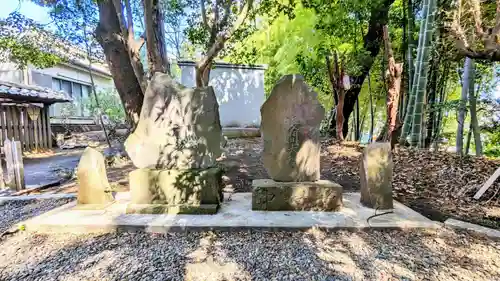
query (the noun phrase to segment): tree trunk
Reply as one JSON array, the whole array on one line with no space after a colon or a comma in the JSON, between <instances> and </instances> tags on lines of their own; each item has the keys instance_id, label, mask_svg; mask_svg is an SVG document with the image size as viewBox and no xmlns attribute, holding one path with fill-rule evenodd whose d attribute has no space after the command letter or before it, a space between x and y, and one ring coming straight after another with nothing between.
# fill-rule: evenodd
<instances>
[{"instance_id":1,"label":"tree trunk","mask_svg":"<svg viewBox=\"0 0 500 281\"><path fill-rule=\"evenodd\" d=\"M424 40L426 32L426 26L428 15L429 9L428 0L423 0L422 7L422 14L423 20L420 28L418 44L417 51L417 56L416 65L412 72L411 68L410 70L412 74L409 81L409 93L408 95L405 113L405 117L400 138L400 144L402 145L406 144L407 138L410 134L412 128L414 115L414 111L416 98L416 91L419 75L421 73L422 63L422 58L424 47ZM408 62L410 68L413 67L413 57L411 56L407 58ZM414 17L413 13L409 13L409 19ZM409 27L412 28L413 27L412 23L409 23ZM408 3L409 7L413 5ZM410 49L409 51L410 55L411 53ZM411 42L408 43L411 45Z\"/></svg>"},{"instance_id":2,"label":"tree trunk","mask_svg":"<svg viewBox=\"0 0 500 281\"><path fill-rule=\"evenodd\" d=\"M329 136L334 137L337 135L336 132L336 110L338 103L338 98L336 89L335 74L332 68L332 66L329 55L325 55L325 61L327 68L327 73L332 89L332 95L334 99L334 104L332 107L330 114L329 127L328 132Z\"/></svg>"},{"instance_id":3,"label":"tree trunk","mask_svg":"<svg viewBox=\"0 0 500 281\"><path fill-rule=\"evenodd\" d=\"M103 49L114 83L125 109L129 121L133 124L138 123L144 95L142 90L140 82L134 72L133 63L130 58L126 40L122 35L115 7L111 1L98 1L99 15L99 23L96 29L96 37L98 41Z\"/></svg>"},{"instance_id":4,"label":"tree trunk","mask_svg":"<svg viewBox=\"0 0 500 281\"><path fill-rule=\"evenodd\" d=\"M473 71L472 59L466 57L464 67L464 71L462 79L462 85L460 105L459 105L457 133L456 138L456 152L459 156L463 154L463 140L464 126L466 113L467 93L469 89L469 86L472 81L472 69Z\"/></svg>"},{"instance_id":5,"label":"tree trunk","mask_svg":"<svg viewBox=\"0 0 500 281\"><path fill-rule=\"evenodd\" d=\"M413 117L411 125L411 132L410 145L414 147L423 147L423 125L425 117L424 107L429 66L429 59L431 54L430 50L432 47L431 40L433 36L434 26L434 22L436 11L436 4L437 0L428 0L428 12L426 17L423 37L420 39L423 40L421 61L418 63L422 64L418 70L418 78L415 85L416 87L411 91L415 91L415 103Z\"/></svg>"},{"instance_id":6,"label":"tree trunk","mask_svg":"<svg viewBox=\"0 0 500 281\"><path fill-rule=\"evenodd\" d=\"M329 135L332 137L336 137L336 114L337 104L335 104L332 108L330 113L329 128Z\"/></svg>"},{"instance_id":7,"label":"tree trunk","mask_svg":"<svg viewBox=\"0 0 500 281\"><path fill-rule=\"evenodd\" d=\"M470 145L472 134L473 129L472 127L472 123L470 123L469 130L467 134L467 138L466 143L465 151L464 155L469 155Z\"/></svg>"},{"instance_id":8,"label":"tree trunk","mask_svg":"<svg viewBox=\"0 0 500 281\"><path fill-rule=\"evenodd\" d=\"M396 63L394 57L387 28L385 25L383 29L384 34L385 52L386 59L388 63L385 78L387 82L388 87L387 92L387 130L386 135L384 139L392 143L392 136L397 124L396 123L398 116L398 107L401 84L403 65L402 63Z\"/></svg>"},{"instance_id":9,"label":"tree trunk","mask_svg":"<svg viewBox=\"0 0 500 281\"><path fill-rule=\"evenodd\" d=\"M371 88L371 79L369 73L368 76L368 88L369 92L370 108L370 119L371 117L370 124L369 141L367 142L371 143L373 139L374 129L374 115L373 98Z\"/></svg>"},{"instance_id":10,"label":"tree trunk","mask_svg":"<svg viewBox=\"0 0 500 281\"><path fill-rule=\"evenodd\" d=\"M359 102L359 96L356 102L356 115L355 132L355 141L359 141L360 139L360 114L359 109L360 111Z\"/></svg>"},{"instance_id":11,"label":"tree trunk","mask_svg":"<svg viewBox=\"0 0 500 281\"><path fill-rule=\"evenodd\" d=\"M345 92L345 99L343 107L343 114L344 118L343 131L344 136L346 136L348 132L348 124L350 116L354 108L356 100L361 90L362 85L370 70L373 64L374 60L378 55L382 41L383 30L382 29L383 25L387 24L388 18L388 11L394 0L385 0L381 1L375 1L372 7L367 32L364 37L364 43L363 41L364 48L369 54L369 58L366 59L361 66L361 75L351 77L351 88Z\"/></svg>"},{"instance_id":12,"label":"tree trunk","mask_svg":"<svg viewBox=\"0 0 500 281\"><path fill-rule=\"evenodd\" d=\"M433 59L430 74L430 78L429 82L427 86L428 97L427 98L427 102L429 110L429 114L426 126L426 135L424 143L424 147L427 148L431 145L433 135L435 122L434 123L435 117L436 91L438 91L437 79L439 68L440 59L438 57Z\"/></svg>"},{"instance_id":13,"label":"tree trunk","mask_svg":"<svg viewBox=\"0 0 500 281\"><path fill-rule=\"evenodd\" d=\"M474 62L471 58L471 71L470 75L471 75L469 87L468 91L469 99L469 103L471 119L471 127L474 135L475 149L476 156L482 156L482 144L480 134L480 129L478 123L476 104L477 104L476 99L476 95L474 87L475 83L475 71Z\"/></svg>"},{"instance_id":14,"label":"tree trunk","mask_svg":"<svg viewBox=\"0 0 500 281\"><path fill-rule=\"evenodd\" d=\"M334 63L337 86L338 100L336 115L336 127L337 139L341 141L347 136L347 132L343 133L344 121L343 111L345 95L345 91L343 81L344 72L343 65L343 59L340 63L337 53L335 51L334 56Z\"/></svg>"},{"instance_id":15,"label":"tree trunk","mask_svg":"<svg viewBox=\"0 0 500 281\"><path fill-rule=\"evenodd\" d=\"M163 17L160 6L159 0L143 0L146 37L147 56L149 69L151 76L156 72L169 73L170 71L166 51Z\"/></svg>"},{"instance_id":16,"label":"tree trunk","mask_svg":"<svg viewBox=\"0 0 500 281\"><path fill-rule=\"evenodd\" d=\"M329 56L330 55L326 55L325 58L328 74L329 79L332 89L332 94L334 98L335 105L339 104L338 103L338 98L336 92L336 85L334 71L333 73L331 62Z\"/></svg>"},{"instance_id":17,"label":"tree trunk","mask_svg":"<svg viewBox=\"0 0 500 281\"><path fill-rule=\"evenodd\" d=\"M414 17L414 12L412 0L407 0L407 15L408 19L407 28L407 38L408 48L406 56L407 60L407 78L408 84L406 89L408 96L411 91L412 81L414 72L414 68L413 51L415 47L414 36L414 30L415 22ZM405 99L407 103L409 99Z\"/></svg>"},{"instance_id":18,"label":"tree trunk","mask_svg":"<svg viewBox=\"0 0 500 281\"><path fill-rule=\"evenodd\" d=\"M434 147L436 151L439 149L439 143L441 140L441 129L444 109L440 106L438 111L437 113L436 124L434 127L434 134L433 132L434 138L433 136ZM443 104L446 99L446 92L448 76L449 71L446 71L442 78L442 87L440 87L439 98L439 104Z\"/></svg>"}]
</instances>

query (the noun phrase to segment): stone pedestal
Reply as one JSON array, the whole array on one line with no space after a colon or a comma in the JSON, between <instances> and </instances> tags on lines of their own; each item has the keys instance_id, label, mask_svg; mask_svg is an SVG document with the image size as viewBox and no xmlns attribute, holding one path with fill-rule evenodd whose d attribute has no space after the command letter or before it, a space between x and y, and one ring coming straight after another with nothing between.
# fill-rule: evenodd
<instances>
[{"instance_id":1,"label":"stone pedestal","mask_svg":"<svg viewBox=\"0 0 500 281\"><path fill-rule=\"evenodd\" d=\"M365 206L376 209L393 209L392 184L392 180L393 166L390 143L372 143L366 147L360 160L361 203Z\"/></svg>"},{"instance_id":2,"label":"stone pedestal","mask_svg":"<svg viewBox=\"0 0 500 281\"><path fill-rule=\"evenodd\" d=\"M269 179L262 179L260 180L254 180L252 184L252 210L271 211L338 211L342 206L342 193L343 189L340 185L327 180L322 180L311 182L279 182Z\"/></svg>"},{"instance_id":3,"label":"stone pedestal","mask_svg":"<svg viewBox=\"0 0 500 281\"><path fill-rule=\"evenodd\" d=\"M144 168L132 171L129 175L131 198L131 203L127 209L127 213L144 213L157 214L161 213L190 214L212 214L216 212L222 200L222 170L218 168L175 170L161 170Z\"/></svg>"}]
</instances>

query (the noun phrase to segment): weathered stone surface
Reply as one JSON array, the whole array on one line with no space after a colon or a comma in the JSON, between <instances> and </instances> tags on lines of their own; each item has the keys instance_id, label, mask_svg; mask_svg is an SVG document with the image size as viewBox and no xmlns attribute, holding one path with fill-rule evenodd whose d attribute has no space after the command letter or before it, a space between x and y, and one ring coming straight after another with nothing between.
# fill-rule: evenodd
<instances>
[{"instance_id":1,"label":"weathered stone surface","mask_svg":"<svg viewBox=\"0 0 500 281\"><path fill-rule=\"evenodd\" d=\"M77 180L79 185L77 198L78 204L105 204L113 201L113 197L110 191L110 187L106 172L104 156L98 151L92 148L88 147L84 150L77 168Z\"/></svg>"},{"instance_id":2,"label":"weathered stone surface","mask_svg":"<svg viewBox=\"0 0 500 281\"><path fill-rule=\"evenodd\" d=\"M338 211L342 206L342 186L327 180L321 180L313 182L278 182L270 180L254 180L252 184L252 210L279 211Z\"/></svg>"},{"instance_id":3,"label":"weathered stone surface","mask_svg":"<svg viewBox=\"0 0 500 281\"><path fill-rule=\"evenodd\" d=\"M161 204L173 206L182 204L196 206L207 204L219 205L222 200L222 170L218 168L211 168L207 169L171 170L138 169L133 171L129 174L131 197L131 204Z\"/></svg>"},{"instance_id":4,"label":"weathered stone surface","mask_svg":"<svg viewBox=\"0 0 500 281\"><path fill-rule=\"evenodd\" d=\"M390 143L372 143L365 148L362 156L360 162L361 197L361 203L368 207L378 209L393 209L392 186L393 163Z\"/></svg>"},{"instance_id":5,"label":"weathered stone surface","mask_svg":"<svg viewBox=\"0 0 500 281\"><path fill-rule=\"evenodd\" d=\"M317 95L304 81L303 77L299 75L286 75L279 80L273 89L270 96L261 108L261 130L264 141L263 163L271 178L277 181L291 182L314 181L319 180L320 176L320 124L324 116L325 111L317 99Z\"/></svg>"},{"instance_id":6,"label":"weathered stone surface","mask_svg":"<svg viewBox=\"0 0 500 281\"><path fill-rule=\"evenodd\" d=\"M125 144L126 150L135 166L139 168L166 169L177 169L208 168L214 166L221 153L220 145L222 139L217 100L212 87L200 88L193 89L184 87L165 74L155 73L146 91L138 125L134 133L129 136Z\"/></svg>"},{"instance_id":7,"label":"weathered stone surface","mask_svg":"<svg viewBox=\"0 0 500 281\"><path fill-rule=\"evenodd\" d=\"M219 206L216 204L189 205L176 205L154 204L128 204L126 210L126 214L216 214Z\"/></svg>"}]
</instances>

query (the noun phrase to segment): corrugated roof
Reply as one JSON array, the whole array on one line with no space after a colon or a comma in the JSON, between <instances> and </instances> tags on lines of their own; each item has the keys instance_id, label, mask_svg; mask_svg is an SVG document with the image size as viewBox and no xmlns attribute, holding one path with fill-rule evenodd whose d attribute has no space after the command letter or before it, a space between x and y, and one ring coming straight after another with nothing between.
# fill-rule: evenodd
<instances>
[{"instance_id":1,"label":"corrugated roof","mask_svg":"<svg viewBox=\"0 0 500 281\"><path fill-rule=\"evenodd\" d=\"M247 64L236 64L225 62L220 61L216 61L214 64L215 68L224 68L245 69L257 69L266 70L268 67L268 65L262 64L253 64L255 65ZM177 64L180 66L194 66L196 65L196 61L192 60L182 59L181 60L177 60Z\"/></svg>"},{"instance_id":2,"label":"corrugated roof","mask_svg":"<svg viewBox=\"0 0 500 281\"><path fill-rule=\"evenodd\" d=\"M11 99L16 100L35 101L47 103L62 102L68 102L73 100L66 93L38 86L33 85L29 85L11 82L3 81L0 80L0 96Z\"/></svg>"}]
</instances>

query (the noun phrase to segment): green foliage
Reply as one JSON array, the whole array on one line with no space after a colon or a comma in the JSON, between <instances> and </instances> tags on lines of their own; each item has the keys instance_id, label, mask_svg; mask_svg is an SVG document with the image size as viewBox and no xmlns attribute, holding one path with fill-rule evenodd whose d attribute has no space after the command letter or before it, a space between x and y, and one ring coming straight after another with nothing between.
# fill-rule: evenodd
<instances>
[{"instance_id":1,"label":"green foliage","mask_svg":"<svg viewBox=\"0 0 500 281\"><path fill-rule=\"evenodd\" d=\"M25 68L29 63L39 68L45 68L53 66L62 61L65 57L49 46L54 42L51 34L44 30L42 26L16 12L10 14L7 18L0 20L0 28L2 32L0 35L0 62L14 62L21 68Z\"/></svg>"},{"instance_id":2,"label":"green foliage","mask_svg":"<svg viewBox=\"0 0 500 281\"><path fill-rule=\"evenodd\" d=\"M373 3L369 1L359 1L352 7L358 7L355 14L350 4L344 1L334 2L327 4L322 1L301 1L305 4L297 3L293 9L280 13L263 13L257 18L256 31L246 39L236 44L232 52L224 58L234 63L258 64L267 64L268 68L265 73L265 91L268 95L276 82L282 75L293 73L301 73L309 85L313 87L318 94L319 100L329 113L334 103L333 92L327 69L326 56L336 51L343 56L347 74L352 76L359 75L363 65L370 60L375 60L371 72L371 87L377 120L385 117L385 92L382 77L385 71L382 65L382 57L371 58L369 54L363 47L363 35L366 31L366 23L369 11ZM354 85L362 88L359 98L360 104L360 118L364 118L363 127L365 131L369 130L370 125L368 84L363 85ZM391 28L394 43L401 42L401 29L396 23ZM381 119L378 126L383 126ZM324 118L328 120L328 115Z\"/></svg>"},{"instance_id":3,"label":"green foliage","mask_svg":"<svg viewBox=\"0 0 500 281\"><path fill-rule=\"evenodd\" d=\"M15 38L9 37L0 38L0 53L4 53L7 60L13 62L17 64L19 68L25 68L29 64L31 64L37 68L46 68L51 67L62 61L62 59L56 55L40 51L37 47L30 43L24 43L18 42Z\"/></svg>"},{"instance_id":4,"label":"green foliage","mask_svg":"<svg viewBox=\"0 0 500 281\"><path fill-rule=\"evenodd\" d=\"M497 132L489 133L487 134L487 138L485 144L484 150L484 154L489 157L498 158L500 158L500 130L495 131Z\"/></svg>"},{"instance_id":5,"label":"green foliage","mask_svg":"<svg viewBox=\"0 0 500 281\"><path fill-rule=\"evenodd\" d=\"M125 122L126 116L124 109L119 96L116 91L103 90L97 93L99 99L99 103L100 109L98 108L93 94L83 101L85 108L87 109L91 116L98 116L102 113L107 115L112 123L118 124L122 124Z\"/></svg>"}]
</instances>

